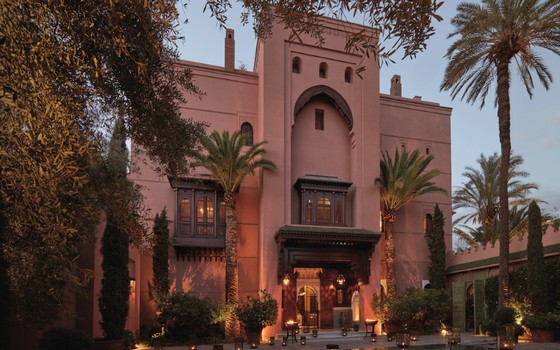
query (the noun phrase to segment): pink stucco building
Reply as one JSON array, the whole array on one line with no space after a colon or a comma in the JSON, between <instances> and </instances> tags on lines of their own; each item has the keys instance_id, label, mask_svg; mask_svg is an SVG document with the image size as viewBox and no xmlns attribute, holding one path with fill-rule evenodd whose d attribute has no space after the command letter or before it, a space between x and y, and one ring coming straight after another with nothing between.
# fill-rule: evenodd
<instances>
[{"instance_id":1,"label":"pink stucco building","mask_svg":"<svg viewBox=\"0 0 560 350\"><path fill-rule=\"evenodd\" d=\"M205 93L203 99L191 98L182 108L184 117L207 121L210 125L209 130L242 130L251 135L250 142L266 141L267 157L277 165L276 171L261 170L242 183L237 203L239 239L240 298L266 288L279 302L281 321L265 330L264 336L279 331L284 321L299 319L319 328L331 328L354 323L363 326L364 319L373 317L370 302L374 292L380 292L384 283L383 239L380 233L380 194L373 181L379 174L380 156L386 150L392 155L396 149L416 149L436 157L430 166L442 170L435 183L451 193L450 109L418 98L401 97L401 84L399 75L392 77L390 94L380 94L379 67L374 58L345 52L347 32L366 30L376 42L376 33L369 28L324 18L325 42L320 48L312 39L303 37L303 42L290 41L288 32L276 25L271 38L258 42L253 72L234 69L235 46L233 30L227 30L225 40L225 63L223 67L191 62L177 63L192 70L194 81ZM223 256L225 222L221 192L210 176L201 168L181 178L160 178L146 166L130 176L134 181L143 186L147 205L154 215L166 207L171 218L170 275L173 289L221 300L225 299L225 264ZM422 196L399 211L395 231L397 251L397 275L399 288L424 286L428 281L428 251L424 236L425 223L438 203L446 218L445 240L451 248L451 196L439 195ZM140 323L149 323L155 311L149 299L149 283L152 278L151 257L143 257L140 261L137 295L140 305ZM359 77L355 73L362 65L366 68Z\"/></svg>"}]
</instances>

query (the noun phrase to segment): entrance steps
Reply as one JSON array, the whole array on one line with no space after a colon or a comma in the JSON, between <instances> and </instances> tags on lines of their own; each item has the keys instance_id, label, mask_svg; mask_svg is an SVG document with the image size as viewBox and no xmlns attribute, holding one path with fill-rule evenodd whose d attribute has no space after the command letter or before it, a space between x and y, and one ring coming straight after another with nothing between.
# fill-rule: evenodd
<instances>
[{"instance_id":1,"label":"entrance steps","mask_svg":"<svg viewBox=\"0 0 560 350\"><path fill-rule=\"evenodd\" d=\"M333 328L331 329L318 329L318 339L342 339L346 338L349 339L364 338L365 334L365 329L361 329L358 331L354 331L351 327L347 331L347 335L342 337L342 332L341 328ZM297 336L298 340L300 336L305 336L308 340L313 337L311 329L307 334L300 329L299 335L298 333ZM286 331L282 332L275 333L275 339L280 340L287 335ZM372 335L368 332L368 337Z\"/></svg>"}]
</instances>

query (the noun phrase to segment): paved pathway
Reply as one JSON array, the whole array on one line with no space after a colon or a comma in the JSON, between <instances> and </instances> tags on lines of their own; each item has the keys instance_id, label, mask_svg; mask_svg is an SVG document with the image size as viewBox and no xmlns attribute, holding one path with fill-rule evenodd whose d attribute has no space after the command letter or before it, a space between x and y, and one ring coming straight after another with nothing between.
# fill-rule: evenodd
<instances>
[{"instance_id":1,"label":"paved pathway","mask_svg":"<svg viewBox=\"0 0 560 350\"><path fill-rule=\"evenodd\" d=\"M298 343L288 340L287 345L283 347L280 340L276 339L274 345L260 343L258 347L259 350L326 350L327 344L338 344L340 350L359 349L398 349L393 342L388 342L385 336L378 336L376 342L372 343L369 338L363 339L364 332L349 332L347 337L343 337L336 333L328 333L322 334L320 330L317 338L313 338L310 333L306 334L306 345L302 345ZM468 345L479 345L485 348L492 349L496 349L496 338L494 337L475 335L472 333L461 333L461 344ZM560 343L539 343L539 344L521 340L516 346L516 350L560 350ZM424 335L419 337L419 340L411 343L410 350L421 345L429 345L438 344L442 345L441 350L446 349L445 344L445 338L440 335ZM189 350L188 346L171 346L163 348L166 350ZM211 345L199 345L196 350L213 350ZM223 344L223 350L234 350L234 344ZM245 343L243 349L250 350L250 345Z\"/></svg>"}]
</instances>

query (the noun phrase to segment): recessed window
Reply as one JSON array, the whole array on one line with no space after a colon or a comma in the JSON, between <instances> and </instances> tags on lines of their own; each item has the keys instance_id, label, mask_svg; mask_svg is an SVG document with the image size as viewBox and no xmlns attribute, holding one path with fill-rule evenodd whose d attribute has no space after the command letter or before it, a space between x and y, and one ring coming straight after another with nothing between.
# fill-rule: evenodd
<instances>
[{"instance_id":1,"label":"recessed window","mask_svg":"<svg viewBox=\"0 0 560 350\"><path fill-rule=\"evenodd\" d=\"M352 81L353 72L352 68L348 67L345 69L344 76L344 81L347 83L351 83Z\"/></svg>"},{"instance_id":2,"label":"recessed window","mask_svg":"<svg viewBox=\"0 0 560 350\"><path fill-rule=\"evenodd\" d=\"M245 144L247 146L252 146L253 144L253 129L252 125L248 122L244 122L241 126L241 133L246 137Z\"/></svg>"},{"instance_id":3,"label":"recessed window","mask_svg":"<svg viewBox=\"0 0 560 350\"><path fill-rule=\"evenodd\" d=\"M304 223L307 224L312 224L313 222L313 213L314 209L313 200L308 198L305 204L305 212Z\"/></svg>"},{"instance_id":4,"label":"recessed window","mask_svg":"<svg viewBox=\"0 0 560 350\"><path fill-rule=\"evenodd\" d=\"M179 204L180 208L179 215L179 221L184 222L191 222L191 204L190 199L184 198L179 200Z\"/></svg>"},{"instance_id":5,"label":"recessed window","mask_svg":"<svg viewBox=\"0 0 560 350\"><path fill-rule=\"evenodd\" d=\"M214 203L213 199L207 196L202 196L197 201L197 223L214 223Z\"/></svg>"},{"instance_id":6,"label":"recessed window","mask_svg":"<svg viewBox=\"0 0 560 350\"><path fill-rule=\"evenodd\" d=\"M308 175L299 178L294 186L298 193L300 204L300 212L299 223L309 225L334 226L338 226L342 227L346 225L345 220L345 196L352 183L341 180L335 177L315 175Z\"/></svg>"},{"instance_id":7,"label":"recessed window","mask_svg":"<svg viewBox=\"0 0 560 350\"><path fill-rule=\"evenodd\" d=\"M424 222L424 233L426 234L431 230L432 224L432 215L428 213L428 214L425 215Z\"/></svg>"},{"instance_id":8,"label":"recessed window","mask_svg":"<svg viewBox=\"0 0 560 350\"><path fill-rule=\"evenodd\" d=\"M325 197L322 197L318 199L317 208L317 219L316 221L318 225L327 225L331 224L331 202L329 198Z\"/></svg>"},{"instance_id":9,"label":"recessed window","mask_svg":"<svg viewBox=\"0 0 560 350\"><path fill-rule=\"evenodd\" d=\"M225 204L223 200L223 193L217 191L191 188L178 188L177 209L177 222L175 235L195 239L211 239L219 240L222 245L225 232L225 227L226 217ZM214 246L216 246L217 242L213 242ZM200 242L196 244L205 244Z\"/></svg>"},{"instance_id":10,"label":"recessed window","mask_svg":"<svg viewBox=\"0 0 560 350\"><path fill-rule=\"evenodd\" d=\"M425 150L425 154L428 155L430 154L430 147L426 147Z\"/></svg>"},{"instance_id":11,"label":"recessed window","mask_svg":"<svg viewBox=\"0 0 560 350\"><path fill-rule=\"evenodd\" d=\"M316 109L315 112L315 129L318 130L324 130L324 111L319 109Z\"/></svg>"},{"instance_id":12,"label":"recessed window","mask_svg":"<svg viewBox=\"0 0 560 350\"><path fill-rule=\"evenodd\" d=\"M328 65L324 62L322 62L319 67L319 77L322 78L327 78L328 69Z\"/></svg>"},{"instance_id":13,"label":"recessed window","mask_svg":"<svg viewBox=\"0 0 560 350\"><path fill-rule=\"evenodd\" d=\"M301 71L301 59L298 57L294 57L292 61L292 73L294 73L299 74Z\"/></svg>"}]
</instances>

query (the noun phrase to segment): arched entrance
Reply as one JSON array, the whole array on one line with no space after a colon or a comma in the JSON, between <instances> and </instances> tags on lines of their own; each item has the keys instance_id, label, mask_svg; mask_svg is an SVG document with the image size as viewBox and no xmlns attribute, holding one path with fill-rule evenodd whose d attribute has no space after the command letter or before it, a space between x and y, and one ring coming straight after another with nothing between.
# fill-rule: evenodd
<instances>
[{"instance_id":1,"label":"arched entrance","mask_svg":"<svg viewBox=\"0 0 560 350\"><path fill-rule=\"evenodd\" d=\"M319 303L317 290L313 286L309 285L305 285L298 290L297 305L297 319L304 328L318 328L319 326L318 319Z\"/></svg>"}]
</instances>

